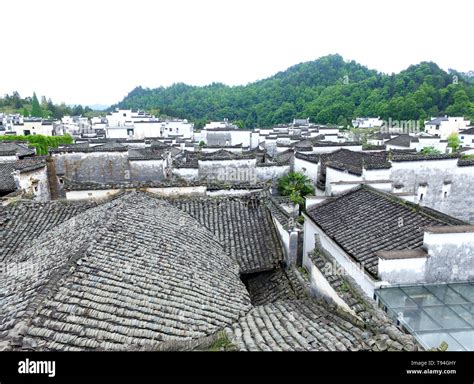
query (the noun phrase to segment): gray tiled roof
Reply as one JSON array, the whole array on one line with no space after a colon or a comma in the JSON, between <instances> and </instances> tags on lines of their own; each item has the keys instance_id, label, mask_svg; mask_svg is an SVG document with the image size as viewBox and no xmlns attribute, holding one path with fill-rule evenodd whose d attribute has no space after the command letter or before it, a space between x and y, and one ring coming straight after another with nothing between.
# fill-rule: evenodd
<instances>
[{"instance_id":1,"label":"gray tiled roof","mask_svg":"<svg viewBox=\"0 0 474 384\"><path fill-rule=\"evenodd\" d=\"M17 143L8 141L2 142L0 140L0 156L3 155L7 155L16 154L20 157L28 156L32 156L35 155L35 151L33 148L29 148L27 144L28 143Z\"/></svg>"},{"instance_id":2,"label":"gray tiled roof","mask_svg":"<svg viewBox=\"0 0 474 384\"><path fill-rule=\"evenodd\" d=\"M25 267L25 273L17 273L15 268L6 274L2 283L2 305L0 309L0 349L69 350L124 350L149 347L170 340L186 340L207 336L233 323L251 308L249 296L238 274L238 266L225 252L213 235L192 218L164 201L143 193L131 193L84 212L37 237L15 255L16 260L21 260L21 266L17 263L11 267Z\"/></svg>"},{"instance_id":3,"label":"gray tiled roof","mask_svg":"<svg viewBox=\"0 0 474 384\"><path fill-rule=\"evenodd\" d=\"M131 149L130 147L128 154L128 159L131 160L162 160L164 157L165 153L167 150L163 148L164 149L141 148L137 148Z\"/></svg>"},{"instance_id":4,"label":"gray tiled roof","mask_svg":"<svg viewBox=\"0 0 474 384\"><path fill-rule=\"evenodd\" d=\"M296 158L300 159L317 164L318 162L319 164L320 156L320 155L315 153L313 154L306 154L298 152L296 152L295 155Z\"/></svg>"},{"instance_id":5,"label":"gray tiled roof","mask_svg":"<svg viewBox=\"0 0 474 384\"><path fill-rule=\"evenodd\" d=\"M440 213L402 200L393 195L376 190L368 186L360 186L329 201L324 202L308 209L307 214L323 231L357 261L362 263L367 271L377 278L378 257L374 253L380 250L392 250L415 249L420 248L423 244L423 227L455 224L459 224L463 222Z\"/></svg>"},{"instance_id":6,"label":"gray tiled roof","mask_svg":"<svg viewBox=\"0 0 474 384\"><path fill-rule=\"evenodd\" d=\"M14 171L27 172L35 170L46 166L45 162L40 158L32 157L10 162L0 162L0 192L11 192L17 189L14 178L12 174Z\"/></svg>"},{"instance_id":7,"label":"gray tiled roof","mask_svg":"<svg viewBox=\"0 0 474 384\"><path fill-rule=\"evenodd\" d=\"M416 138L407 134L400 134L400 135L393 138L385 142L385 145L391 145L405 147L410 147L410 143L413 142L419 142L418 138Z\"/></svg>"},{"instance_id":8,"label":"gray tiled roof","mask_svg":"<svg viewBox=\"0 0 474 384\"><path fill-rule=\"evenodd\" d=\"M320 189L324 189L326 177L326 166L351 173L358 176L362 175L364 169L386 169L391 167L387 152L383 151L379 152L370 152L366 153L358 151L353 151L342 148L338 150L330 153L324 153L319 156L321 165L319 169L318 186Z\"/></svg>"},{"instance_id":9,"label":"gray tiled roof","mask_svg":"<svg viewBox=\"0 0 474 384\"><path fill-rule=\"evenodd\" d=\"M90 208L97 206L95 202L75 202L56 200L57 201L43 202L23 201L16 204L11 204L5 207L0 207L0 262L6 260L23 246L29 245L28 244L43 233L52 229L63 222Z\"/></svg>"},{"instance_id":10,"label":"gray tiled roof","mask_svg":"<svg viewBox=\"0 0 474 384\"><path fill-rule=\"evenodd\" d=\"M1 163L0 161L0 192L11 192L15 190L16 189L16 185L13 177L12 174L16 169L15 168L15 162L11 162Z\"/></svg>"},{"instance_id":11,"label":"gray tiled roof","mask_svg":"<svg viewBox=\"0 0 474 384\"><path fill-rule=\"evenodd\" d=\"M445 117L439 117L437 118L436 118L432 120L431 121L426 123L425 125L438 125L443 121L448 121L449 119Z\"/></svg>"},{"instance_id":12,"label":"gray tiled roof","mask_svg":"<svg viewBox=\"0 0 474 384\"><path fill-rule=\"evenodd\" d=\"M279 301L265 305L256 307L234 324L226 329L229 338L239 350L248 351L337 351L360 350L373 350L373 335L365 330L362 324L356 322L350 317L335 312L321 303L313 299L304 299L302 300L293 300Z\"/></svg>"},{"instance_id":13,"label":"gray tiled roof","mask_svg":"<svg viewBox=\"0 0 474 384\"><path fill-rule=\"evenodd\" d=\"M89 142L69 145L64 145L57 148L51 148L50 151L52 153L60 153L64 152L68 153L73 152L127 152L127 146L115 141L109 141L104 144L93 146L89 146Z\"/></svg>"},{"instance_id":14,"label":"gray tiled roof","mask_svg":"<svg viewBox=\"0 0 474 384\"><path fill-rule=\"evenodd\" d=\"M242 197L210 197L208 198L195 198L169 199L171 203L192 216L212 232L216 234L224 248L238 263L241 273L250 273L274 269L284 259L278 236L270 212L265 203L257 199Z\"/></svg>"},{"instance_id":15,"label":"gray tiled roof","mask_svg":"<svg viewBox=\"0 0 474 384\"><path fill-rule=\"evenodd\" d=\"M457 153L443 154L423 154L418 152L416 153L394 153L391 160L395 162L406 161L415 161L434 160L455 159L461 156Z\"/></svg>"},{"instance_id":16,"label":"gray tiled roof","mask_svg":"<svg viewBox=\"0 0 474 384\"><path fill-rule=\"evenodd\" d=\"M285 270L279 268L275 270L257 274L248 278L246 281L246 285L250 294L252 304L256 306L268 304L280 300L295 300L299 298L299 294L286 274Z\"/></svg>"}]
</instances>

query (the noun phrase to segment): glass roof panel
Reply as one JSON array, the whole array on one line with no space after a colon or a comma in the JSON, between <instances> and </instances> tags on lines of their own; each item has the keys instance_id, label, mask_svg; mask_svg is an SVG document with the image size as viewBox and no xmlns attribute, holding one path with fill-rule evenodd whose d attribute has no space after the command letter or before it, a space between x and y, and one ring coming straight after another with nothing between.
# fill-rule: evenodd
<instances>
[{"instance_id":1,"label":"glass roof panel","mask_svg":"<svg viewBox=\"0 0 474 384\"><path fill-rule=\"evenodd\" d=\"M411 308L417 307L416 303L407 296L402 290L398 288L392 289L382 289L378 291L381 298L388 303L390 303L390 307L413 307Z\"/></svg>"},{"instance_id":2,"label":"glass roof panel","mask_svg":"<svg viewBox=\"0 0 474 384\"><path fill-rule=\"evenodd\" d=\"M471 327L474 327L474 304L465 304L463 305L453 305L448 307L452 309L452 310L456 312L460 317L468 323L469 323Z\"/></svg>"},{"instance_id":3,"label":"glass roof panel","mask_svg":"<svg viewBox=\"0 0 474 384\"><path fill-rule=\"evenodd\" d=\"M416 335L422 345L429 348L438 347L440 346L442 342L446 342L449 347L448 349L452 351L463 351L465 350L460 343L459 343L452 337L451 337L449 333L437 332L435 333L421 333Z\"/></svg>"},{"instance_id":4,"label":"glass roof panel","mask_svg":"<svg viewBox=\"0 0 474 384\"><path fill-rule=\"evenodd\" d=\"M446 304L460 304L469 302L465 298L452 289L450 289L448 285L436 285L432 286L427 286L427 288L437 296L440 300Z\"/></svg>"},{"instance_id":5,"label":"glass roof panel","mask_svg":"<svg viewBox=\"0 0 474 384\"><path fill-rule=\"evenodd\" d=\"M376 290L375 294L380 302L386 309L389 316L397 320L427 348L438 348L443 341L448 344L448 350L469 350L474 351L474 285L471 281L463 283L439 284L423 284L417 285L384 287Z\"/></svg>"}]
</instances>

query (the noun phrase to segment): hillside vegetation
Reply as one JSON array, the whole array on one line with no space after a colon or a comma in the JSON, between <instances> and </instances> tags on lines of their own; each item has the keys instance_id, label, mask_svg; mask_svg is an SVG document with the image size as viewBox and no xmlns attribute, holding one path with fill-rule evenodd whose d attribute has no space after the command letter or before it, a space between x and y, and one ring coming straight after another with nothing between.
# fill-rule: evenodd
<instances>
[{"instance_id":1,"label":"hillside vegetation","mask_svg":"<svg viewBox=\"0 0 474 384\"><path fill-rule=\"evenodd\" d=\"M312 122L345 125L353 118L359 116L379 116L384 119L411 120L419 120L444 114L465 116L474 119L474 85L471 79L462 74L452 70L448 73L438 67L434 62L424 62L412 66L397 74L388 75L372 70L353 61L346 61L339 55L329 55L314 61L298 64L269 78L242 86L227 86L218 82L207 86L192 86L180 83L171 86L152 89L138 87L133 90L119 103L111 107L136 108L158 111L163 114L190 119L196 122L198 128L210 120L219 120L226 117L246 127L261 127L290 122L294 117L310 118ZM457 74L457 85L453 76Z\"/></svg>"}]
</instances>

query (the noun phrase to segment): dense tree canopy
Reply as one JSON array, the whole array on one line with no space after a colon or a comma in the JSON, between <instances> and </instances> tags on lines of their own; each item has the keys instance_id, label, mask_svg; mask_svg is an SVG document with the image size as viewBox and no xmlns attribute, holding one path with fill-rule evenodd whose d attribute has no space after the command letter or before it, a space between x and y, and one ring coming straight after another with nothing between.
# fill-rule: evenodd
<instances>
[{"instance_id":1,"label":"dense tree canopy","mask_svg":"<svg viewBox=\"0 0 474 384\"><path fill-rule=\"evenodd\" d=\"M367 68L353 61L346 61L339 55L329 55L314 61L298 64L269 78L246 85L232 87L217 83L202 87L178 83L166 88L146 89L138 86L119 103L111 107L158 109L164 114L194 120L198 128L209 120L219 120L226 117L235 121L241 121L245 127L260 127L289 122L294 118L310 118L312 122L345 125L353 118L360 116L379 116L384 119L403 120L420 120L441 114L462 115L474 119L474 84L458 72L455 81L453 73L448 73L439 68L435 63L425 62L412 66L397 74L387 75Z\"/></svg>"},{"instance_id":2,"label":"dense tree canopy","mask_svg":"<svg viewBox=\"0 0 474 384\"><path fill-rule=\"evenodd\" d=\"M63 103L59 104L54 104L51 99L42 96L40 103L35 92L32 97L21 98L18 92L13 92L12 95L6 95L2 98L0 98L0 112L11 113L18 113L26 117L30 116L44 118L50 118L59 119L66 115L81 115L90 117L97 114L89 107L84 107L80 105L76 105L72 107Z\"/></svg>"}]
</instances>

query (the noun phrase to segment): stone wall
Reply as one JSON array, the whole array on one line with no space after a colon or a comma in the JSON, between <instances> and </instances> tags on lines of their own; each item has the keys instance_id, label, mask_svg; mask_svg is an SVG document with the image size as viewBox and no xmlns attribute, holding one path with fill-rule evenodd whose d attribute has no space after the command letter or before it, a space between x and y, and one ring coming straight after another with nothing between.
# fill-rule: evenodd
<instances>
[{"instance_id":1,"label":"stone wall","mask_svg":"<svg viewBox=\"0 0 474 384\"><path fill-rule=\"evenodd\" d=\"M425 232L424 239L424 246L427 248L429 256L426 265L425 280L429 283L464 281L469 281L474 279L474 229L469 232L451 233L435 233Z\"/></svg>"},{"instance_id":2,"label":"stone wall","mask_svg":"<svg viewBox=\"0 0 474 384\"><path fill-rule=\"evenodd\" d=\"M44 167L34 170L27 172L18 173L13 177L15 177L15 181L18 185L20 189L26 193L34 196L34 200L39 201L49 201L51 198L48 179L46 164Z\"/></svg>"},{"instance_id":3,"label":"stone wall","mask_svg":"<svg viewBox=\"0 0 474 384\"><path fill-rule=\"evenodd\" d=\"M137 160L129 161L130 173L130 180L137 181L153 181L162 180L165 178L164 167L165 163L162 159L160 160Z\"/></svg>"},{"instance_id":4,"label":"stone wall","mask_svg":"<svg viewBox=\"0 0 474 384\"><path fill-rule=\"evenodd\" d=\"M74 152L72 153L66 153L56 154L52 156L55 166L57 174L65 177L74 181L85 182L108 183L127 181L161 181L166 178L164 170L165 164L162 159L150 160L128 160L128 152Z\"/></svg>"},{"instance_id":5,"label":"stone wall","mask_svg":"<svg viewBox=\"0 0 474 384\"><path fill-rule=\"evenodd\" d=\"M404 185L398 192L410 193L417 196L415 202L468 222L474 224L474 166L457 166L458 159L453 159L424 161L396 161L392 162L391 178L394 185Z\"/></svg>"}]
</instances>

